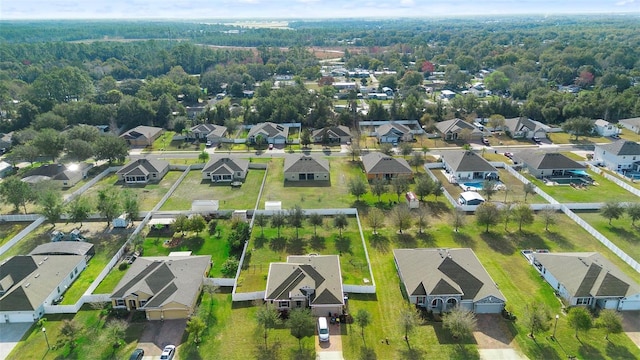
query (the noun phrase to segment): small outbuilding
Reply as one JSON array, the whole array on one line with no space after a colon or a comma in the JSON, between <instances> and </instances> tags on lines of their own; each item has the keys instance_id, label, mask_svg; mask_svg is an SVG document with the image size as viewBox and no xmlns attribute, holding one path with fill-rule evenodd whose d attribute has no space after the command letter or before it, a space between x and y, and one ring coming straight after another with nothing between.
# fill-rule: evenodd
<instances>
[{"instance_id":1,"label":"small outbuilding","mask_svg":"<svg viewBox=\"0 0 640 360\"><path fill-rule=\"evenodd\" d=\"M485 200L478 192L471 191L468 191L461 193L459 198L458 201L460 205L479 205L486 201Z\"/></svg>"},{"instance_id":2,"label":"small outbuilding","mask_svg":"<svg viewBox=\"0 0 640 360\"><path fill-rule=\"evenodd\" d=\"M129 223L129 221L126 216L126 214L123 214L118 217L114 219L112 223L114 228L124 228L128 227Z\"/></svg>"},{"instance_id":3,"label":"small outbuilding","mask_svg":"<svg viewBox=\"0 0 640 360\"><path fill-rule=\"evenodd\" d=\"M191 211L195 213L204 214L212 214L217 212L219 208L219 200L193 200L191 207Z\"/></svg>"},{"instance_id":4,"label":"small outbuilding","mask_svg":"<svg viewBox=\"0 0 640 360\"><path fill-rule=\"evenodd\" d=\"M419 208L419 201L415 193L411 192L407 192L405 197L408 205L410 209Z\"/></svg>"},{"instance_id":5,"label":"small outbuilding","mask_svg":"<svg viewBox=\"0 0 640 360\"><path fill-rule=\"evenodd\" d=\"M269 210L276 211L282 210L282 202L280 201L265 201L265 210Z\"/></svg>"}]
</instances>

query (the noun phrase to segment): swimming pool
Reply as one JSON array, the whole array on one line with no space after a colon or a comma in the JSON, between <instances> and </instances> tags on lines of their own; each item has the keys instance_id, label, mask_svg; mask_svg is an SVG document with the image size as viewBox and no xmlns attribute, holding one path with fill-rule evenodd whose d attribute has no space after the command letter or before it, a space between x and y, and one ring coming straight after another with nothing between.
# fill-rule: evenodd
<instances>
[{"instance_id":1,"label":"swimming pool","mask_svg":"<svg viewBox=\"0 0 640 360\"><path fill-rule=\"evenodd\" d=\"M554 178L552 181L558 184L567 185L574 183L572 184L578 184L583 185L581 184L587 185L591 185L591 182L582 178Z\"/></svg>"},{"instance_id":2,"label":"swimming pool","mask_svg":"<svg viewBox=\"0 0 640 360\"><path fill-rule=\"evenodd\" d=\"M484 181L475 181L473 182L464 182L460 184L460 186L463 190L468 191L481 191L483 188ZM495 184L494 189L496 190L500 190L504 188L505 187L503 183L499 181L496 181Z\"/></svg>"}]
</instances>

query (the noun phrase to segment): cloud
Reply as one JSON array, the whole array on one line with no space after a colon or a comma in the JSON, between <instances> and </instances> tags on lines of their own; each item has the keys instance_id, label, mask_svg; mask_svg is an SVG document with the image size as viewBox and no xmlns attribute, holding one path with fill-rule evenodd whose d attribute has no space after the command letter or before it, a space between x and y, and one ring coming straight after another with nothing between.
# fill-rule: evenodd
<instances>
[{"instance_id":1,"label":"cloud","mask_svg":"<svg viewBox=\"0 0 640 360\"><path fill-rule=\"evenodd\" d=\"M635 0L621 0L623 1L619 1L615 4L618 6L625 6L630 5L635 3Z\"/></svg>"}]
</instances>

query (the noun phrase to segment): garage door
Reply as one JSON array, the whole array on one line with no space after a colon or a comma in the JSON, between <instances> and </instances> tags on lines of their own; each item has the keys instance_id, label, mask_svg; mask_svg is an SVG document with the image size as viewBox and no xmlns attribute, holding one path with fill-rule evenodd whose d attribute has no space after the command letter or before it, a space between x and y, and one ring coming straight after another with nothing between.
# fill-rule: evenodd
<instances>
[{"instance_id":1,"label":"garage door","mask_svg":"<svg viewBox=\"0 0 640 360\"><path fill-rule=\"evenodd\" d=\"M478 304L475 304L475 310L474 312L478 314L483 314L500 313L503 307L503 304L499 303L482 303Z\"/></svg>"},{"instance_id":2,"label":"garage door","mask_svg":"<svg viewBox=\"0 0 640 360\"><path fill-rule=\"evenodd\" d=\"M640 300L632 300L626 299L620 302L620 310L625 311L629 311L640 310Z\"/></svg>"},{"instance_id":3,"label":"garage door","mask_svg":"<svg viewBox=\"0 0 640 360\"><path fill-rule=\"evenodd\" d=\"M18 323L33 322L34 320L33 313L9 313L8 316L8 322L13 323Z\"/></svg>"}]
</instances>

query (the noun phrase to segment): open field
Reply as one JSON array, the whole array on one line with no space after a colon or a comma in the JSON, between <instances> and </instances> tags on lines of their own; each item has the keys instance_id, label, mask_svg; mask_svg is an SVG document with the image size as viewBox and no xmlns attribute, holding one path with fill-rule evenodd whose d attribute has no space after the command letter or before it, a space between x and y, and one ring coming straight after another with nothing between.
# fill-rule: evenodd
<instances>
[{"instance_id":1,"label":"open field","mask_svg":"<svg viewBox=\"0 0 640 360\"><path fill-rule=\"evenodd\" d=\"M546 193L562 203L599 203L607 201L621 202L628 201L635 198L635 196L607 179L588 170L587 173L598 185L589 185L582 189L574 188L568 185L550 186L545 185L541 180L527 174L524 175L537 186L541 188ZM606 194L606 198L603 198L603 194Z\"/></svg>"},{"instance_id":2,"label":"open field","mask_svg":"<svg viewBox=\"0 0 640 360\"><path fill-rule=\"evenodd\" d=\"M4 244L10 240L22 230L29 225L29 222L19 222L17 223L0 223L0 246L4 245Z\"/></svg>"},{"instance_id":3,"label":"open field","mask_svg":"<svg viewBox=\"0 0 640 360\"><path fill-rule=\"evenodd\" d=\"M640 262L640 230L638 226L640 223L633 225L631 219L626 215L619 219L612 219L611 225L608 224L609 221L598 212L576 212L582 219L586 221L597 230L635 260Z\"/></svg>"},{"instance_id":4,"label":"open field","mask_svg":"<svg viewBox=\"0 0 640 360\"><path fill-rule=\"evenodd\" d=\"M548 136L551 141L556 144L576 144L583 145L599 143L608 143L612 141L609 137L595 136L581 136L576 140L575 136L564 132L560 132L558 133L549 133Z\"/></svg>"},{"instance_id":5,"label":"open field","mask_svg":"<svg viewBox=\"0 0 640 360\"><path fill-rule=\"evenodd\" d=\"M323 227L318 227L317 237L314 237L314 231L313 226L306 224L299 231L299 239L296 240L295 229L287 228L280 228L280 237L277 236L277 229L265 226L263 238L261 228L256 226L253 231L249 246L251 252L249 261L245 261L244 268L238 281L238 292L248 292L265 290L267 277L270 262L286 262L287 255L315 253L324 255L333 254L340 254L340 260L343 283L348 284L363 285L368 284L363 280L370 277L363 246L357 226L355 217L348 217L349 226L342 231L343 239L339 239L338 232L333 226L333 217L325 217Z\"/></svg>"}]
</instances>

